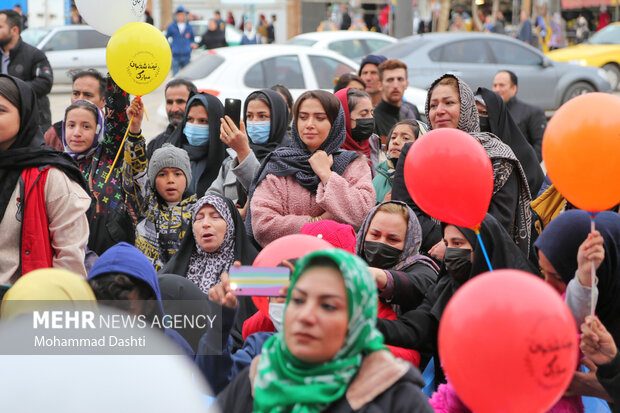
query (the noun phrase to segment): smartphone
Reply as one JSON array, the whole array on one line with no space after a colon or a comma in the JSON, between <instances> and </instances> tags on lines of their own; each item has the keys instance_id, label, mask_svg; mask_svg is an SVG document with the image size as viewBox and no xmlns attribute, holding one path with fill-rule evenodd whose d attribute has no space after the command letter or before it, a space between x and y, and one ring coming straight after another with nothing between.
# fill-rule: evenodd
<instances>
[{"instance_id":1,"label":"smartphone","mask_svg":"<svg viewBox=\"0 0 620 413\"><path fill-rule=\"evenodd\" d=\"M230 117L233 121L235 125L239 128L240 124L241 108L241 100L232 98L225 99L224 111L224 115Z\"/></svg>"},{"instance_id":2,"label":"smartphone","mask_svg":"<svg viewBox=\"0 0 620 413\"><path fill-rule=\"evenodd\" d=\"M243 266L238 267L232 266L229 271L229 278L232 291L235 296L279 296L279 291L290 281L290 269L286 267L265 267Z\"/></svg>"}]
</instances>

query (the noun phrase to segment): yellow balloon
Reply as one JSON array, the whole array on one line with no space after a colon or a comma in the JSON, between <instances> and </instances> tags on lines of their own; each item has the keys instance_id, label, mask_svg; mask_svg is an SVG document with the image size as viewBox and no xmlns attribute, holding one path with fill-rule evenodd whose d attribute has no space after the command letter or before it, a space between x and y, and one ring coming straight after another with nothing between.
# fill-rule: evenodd
<instances>
[{"instance_id":1,"label":"yellow balloon","mask_svg":"<svg viewBox=\"0 0 620 413\"><path fill-rule=\"evenodd\" d=\"M106 60L108 69L113 80L125 91L133 95L140 96L146 95L157 88L166 78L171 67L172 55L170 46L164 35L152 25L142 22L133 22L120 27L111 37L106 48Z\"/></svg>"}]
</instances>

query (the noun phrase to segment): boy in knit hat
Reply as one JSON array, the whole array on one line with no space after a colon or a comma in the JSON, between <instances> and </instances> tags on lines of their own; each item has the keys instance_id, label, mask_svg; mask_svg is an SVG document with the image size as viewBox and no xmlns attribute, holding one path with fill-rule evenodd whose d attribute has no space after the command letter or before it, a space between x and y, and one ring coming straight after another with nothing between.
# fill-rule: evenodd
<instances>
[{"instance_id":1,"label":"boy in knit hat","mask_svg":"<svg viewBox=\"0 0 620 413\"><path fill-rule=\"evenodd\" d=\"M190 160L186 150L165 143L161 148L157 149L153 154L148 165L146 179L136 180L129 196L135 200L138 223L136 227L136 247L149 258L157 272L161 269L178 249L186 232L191 229L191 210L197 200L195 194L188 193L188 183L192 180Z\"/></svg>"}]
</instances>

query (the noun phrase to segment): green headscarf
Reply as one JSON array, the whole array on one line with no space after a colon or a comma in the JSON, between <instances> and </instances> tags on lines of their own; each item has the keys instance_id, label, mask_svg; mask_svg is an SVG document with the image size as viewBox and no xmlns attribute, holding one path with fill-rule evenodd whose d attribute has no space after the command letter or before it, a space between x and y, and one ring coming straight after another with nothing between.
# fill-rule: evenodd
<instances>
[{"instance_id":1,"label":"green headscarf","mask_svg":"<svg viewBox=\"0 0 620 413\"><path fill-rule=\"evenodd\" d=\"M349 321L347 333L344 344L332 360L321 364L314 364L303 362L294 357L287 348L282 330L266 341L263 347L254 386L254 412L318 412L343 396L351 380L360 367L363 356L383 348L383 335L376 329L377 309L376 283L372 278L365 262L359 258L341 249L330 249L311 253L298 261L289 288L284 312L290 300L292 290L312 259L318 257L329 258L337 264L342 274L347 292Z\"/></svg>"}]
</instances>

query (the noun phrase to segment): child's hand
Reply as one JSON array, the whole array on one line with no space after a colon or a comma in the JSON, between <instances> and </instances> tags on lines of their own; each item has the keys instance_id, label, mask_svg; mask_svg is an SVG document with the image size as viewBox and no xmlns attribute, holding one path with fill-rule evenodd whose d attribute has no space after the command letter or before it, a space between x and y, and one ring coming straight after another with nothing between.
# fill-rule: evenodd
<instances>
[{"instance_id":1,"label":"child's hand","mask_svg":"<svg viewBox=\"0 0 620 413\"><path fill-rule=\"evenodd\" d=\"M136 96L127 109L127 114L129 119L132 119L131 124L129 128L130 133L136 135L141 132L141 124L143 119L144 111L144 106L140 98Z\"/></svg>"}]
</instances>

